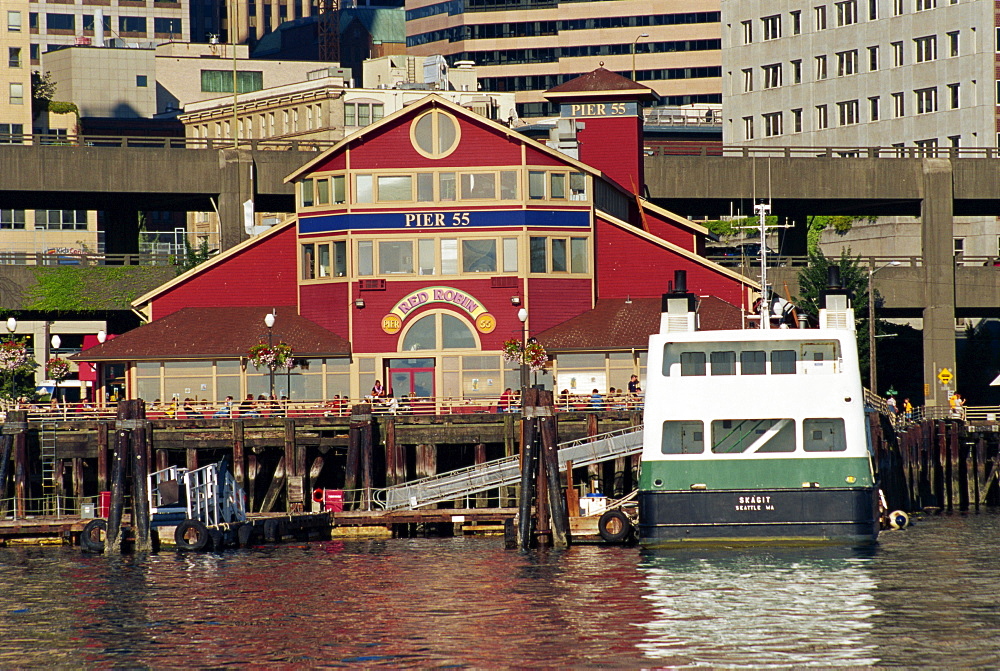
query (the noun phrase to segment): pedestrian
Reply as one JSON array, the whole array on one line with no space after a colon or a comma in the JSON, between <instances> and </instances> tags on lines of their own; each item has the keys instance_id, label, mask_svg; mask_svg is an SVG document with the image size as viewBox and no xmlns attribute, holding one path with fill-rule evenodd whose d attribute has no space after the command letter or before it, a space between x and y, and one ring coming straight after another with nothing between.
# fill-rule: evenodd
<instances>
[{"instance_id":1,"label":"pedestrian","mask_svg":"<svg viewBox=\"0 0 1000 671\"><path fill-rule=\"evenodd\" d=\"M384 396L385 392L381 380L376 379L371 391L371 396L376 399Z\"/></svg>"},{"instance_id":2,"label":"pedestrian","mask_svg":"<svg viewBox=\"0 0 1000 671\"><path fill-rule=\"evenodd\" d=\"M602 410L604 405L603 398L598 389L592 389L592 394L590 398L590 408L594 410Z\"/></svg>"},{"instance_id":3,"label":"pedestrian","mask_svg":"<svg viewBox=\"0 0 1000 671\"><path fill-rule=\"evenodd\" d=\"M903 400L903 406L904 420L908 423L912 421L913 417L913 407L908 397Z\"/></svg>"},{"instance_id":4,"label":"pedestrian","mask_svg":"<svg viewBox=\"0 0 1000 671\"><path fill-rule=\"evenodd\" d=\"M512 404L513 393L512 389L509 387L504 390L499 400L498 413L505 413L510 411Z\"/></svg>"}]
</instances>

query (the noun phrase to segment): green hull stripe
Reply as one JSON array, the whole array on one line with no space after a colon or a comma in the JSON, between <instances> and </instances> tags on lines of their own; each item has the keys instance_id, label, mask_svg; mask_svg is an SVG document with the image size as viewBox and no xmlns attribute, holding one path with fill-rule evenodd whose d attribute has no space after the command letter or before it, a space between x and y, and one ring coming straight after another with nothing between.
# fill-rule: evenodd
<instances>
[{"instance_id":1,"label":"green hull stripe","mask_svg":"<svg viewBox=\"0 0 1000 671\"><path fill-rule=\"evenodd\" d=\"M873 485L870 462L867 457L829 458L731 459L642 461L641 465L640 490L665 491L690 490L693 484L704 485L708 490L794 488L801 488L804 483L816 483L820 487L865 487Z\"/></svg>"}]
</instances>

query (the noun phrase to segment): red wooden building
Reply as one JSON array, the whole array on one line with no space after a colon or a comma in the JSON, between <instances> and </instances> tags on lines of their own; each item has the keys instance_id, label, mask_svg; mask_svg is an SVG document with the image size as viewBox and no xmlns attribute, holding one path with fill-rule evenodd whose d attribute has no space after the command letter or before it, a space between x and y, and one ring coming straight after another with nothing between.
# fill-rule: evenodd
<instances>
[{"instance_id":1,"label":"red wooden building","mask_svg":"<svg viewBox=\"0 0 1000 671\"><path fill-rule=\"evenodd\" d=\"M537 379L549 387L579 392L625 386L631 374L645 375L645 340L658 323L659 300L677 269L687 270L688 289L703 297L703 322L737 327L754 289L750 279L703 259L705 228L636 197L643 182L642 126L639 102L654 96L651 90L602 68L547 92L561 107L573 148L565 154L433 95L353 134L286 177L298 193L296 216L179 277L135 302L151 323L84 352L83 360L128 362L130 394L148 399L193 396L210 400L268 392L269 375L244 364L248 348L268 335L263 316L278 309L271 335L291 344L299 365L276 378L275 391L294 400L366 395L377 378L398 396L497 397L507 387L517 388L518 368L500 357L504 342L530 335L546 346L553 361Z\"/></svg>"}]
</instances>

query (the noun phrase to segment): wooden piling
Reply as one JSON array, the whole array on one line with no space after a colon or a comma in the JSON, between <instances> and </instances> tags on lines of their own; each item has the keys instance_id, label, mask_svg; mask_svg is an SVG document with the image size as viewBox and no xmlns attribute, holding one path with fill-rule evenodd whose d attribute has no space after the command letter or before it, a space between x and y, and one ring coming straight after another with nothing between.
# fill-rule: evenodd
<instances>
[{"instance_id":1,"label":"wooden piling","mask_svg":"<svg viewBox=\"0 0 1000 671\"><path fill-rule=\"evenodd\" d=\"M284 458L287 472L286 483L286 489L287 511L292 512L302 512L304 505L303 477L305 468L305 456L304 451L300 459L296 449L295 428L295 419L283 419L284 437Z\"/></svg>"},{"instance_id":2,"label":"wooden piling","mask_svg":"<svg viewBox=\"0 0 1000 671\"><path fill-rule=\"evenodd\" d=\"M345 491L344 495L345 509L357 509L361 498L358 494L360 476L361 456L362 430L366 423L370 423L371 406L367 404L359 404L352 407L350 419L345 469Z\"/></svg>"},{"instance_id":3,"label":"wooden piling","mask_svg":"<svg viewBox=\"0 0 1000 671\"><path fill-rule=\"evenodd\" d=\"M979 473L981 464L985 463L983 458L985 451L985 438L981 433L977 439L974 449L972 451L972 465L973 473L972 477L973 483L974 506L976 511L979 512L981 502L980 477Z\"/></svg>"},{"instance_id":4,"label":"wooden piling","mask_svg":"<svg viewBox=\"0 0 1000 671\"><path fill-rule=\"evenodd\" d=\"M599 490L604 494L606 488L601 477L601 465L597 463L588 465L587 470L587 493L592 493ZM596 413L587 413L586 418L586 434L588 438L595 436L599 433L599 427L598 418Z\"/></svg>"},{"instance_id":5,"label":"wooden piling","mask_svg":"<svg viewBox=\"0 0 1000 671\"><path fill-rule=\"evenodd\" d=\"M132 524L135 531L135 551L140 552L151 552L153 548L150 523L150 508L148 495L149 451L147 426L145 420L145 403L143 399L129 400L131 420L134 424L131 443L132 451Z\"/></svg>"},{"instance_id":6,"label":"wooden piling","mask_svg":"<svg viewBox=\"0 0 1000 671\"><path fill-rule=\"evenodd\" d=\"M369 406L368 418L361 428L360 442L360 470L362 491L361 500L363 510L371 510L373 481L373 421Z\"/></svg>"},{"instance_id":7,"label":"wooden piling","mask_svg":"<svg viewBox=\"0 0 1000 671\"><path fill-rule=\"evenodd\" d=\"M552 542L555 547L560 548L568 547L570 540L569 523L565 497L561 482L558 459L558 434L554 410L554 401L552 391L539 391L538 408L541 442L541 462L544 466L548 495L548 506L551 522ZM568 474L571 483L571 470Z\"/></svg>"},{"instance_id":8,"label":"wooden piling","mask_svg":"<svg viewBox=\"0 0 1000 671\"><path fill-rule=\"evenodd\" d=\"M16 435L23 434L27 427L27 413L23 411L8 411L0 438L0 500L6 501L8 490L8 482L12 455L15 451ZM15 511L20 510L15 503Z\"/></svg>"},{"instance_id":9,"label":"wooden piling","mask_svg":"<svg viewBox=\"0 0 1000 671\"><path fill-rule=\"evenodd\" d=\"M17 427L14 433L13 447L14 457L14 484L15 502L14 519L27 517L28 484L30 475L30 464L28 460L27 439L27 413L23 411L12 411L9 415L14 415L12 423ZM20 420L15 418L20 416Z\"/></svg>"},{"instance_id":10,"label":"wooden piling","mask_svg":"<svg viewBox=\"0 0 1000 671\"><path fill-rule=\"evenodd\" d=\"M102 421L98 423L96 436L97 448L97 484L98 492L109 491L108 486L109 464L109 422Z\"/></svg>"},{"instance_id":11,"label":"wooden piling","mask_svg":"<svg viewBox=\"0 0 1000 671\"><path fill-rule=\"evenodd\" d=\"M114 450L111 467L111 477L110 488L111 494L105 545L105 554L121 554L121 527L124 510L124 502L126 483L126 473L130 444L130 430L124 427L123 421L128 419L129 411L125 401L119 401L118 406Z\"/></svg>"},{"instance_id":12,"label":"wooden piling","mask_svg":"<svg viewBox=\"0 0 1000 671\"><path fill-rule=\"evenodd\" d=\"M474 465L479 466L484 465L487 461L486 445L482 442L474 444ZM486 491L478 493L471 507L480 508L487 508L490 492Z\"/></svg>"},{"instance_id":13,"label":"wooden piling","mask_svg":"<svg viewBox=\"0 0 1000 671\"><path fill-rule=\"evenodd\" d=\"M79 510L85 495L84 490L84 462L83 458L76 457L71 460L72 478L71 482L72 486L72 495L77 504L76 508Z\"/></svg>"},{"instance_id":14,"label":"wooden piling","mask_svg":"<svg viewBox=\"0 0 1000 671\"><path fill-rule=\"evenodd\" d=\"M245 456L244 421L240 419L232 419L232 436L233 450L232 470L234 478L238 484L246 490L247 489L246 474L246 460Z\"/></svg>"},{"instance_id":15,"label":"wooden piling","mask_svg":"<svg viewBox=\"0 0 1000 671\"><path fill-rule=\"evenodd\" d=\"M524 411L526 407L534 404L532 394L538 391L528 388L522 401L522 434L521 457L521 477L519 497L518 538L518 549L522 551L530 549L532 542L532 502L535 497L536 465L536 453L535 444L536 422L534 418L528 418Z\"/></svg>"}]
</instances>

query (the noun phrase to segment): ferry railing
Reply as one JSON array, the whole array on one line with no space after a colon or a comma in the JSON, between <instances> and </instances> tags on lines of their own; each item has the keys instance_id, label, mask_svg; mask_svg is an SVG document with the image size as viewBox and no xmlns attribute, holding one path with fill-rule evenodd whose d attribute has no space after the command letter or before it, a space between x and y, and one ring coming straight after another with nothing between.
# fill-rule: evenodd
<instances>
[{"instance_id":1,"label":"ferry railing","mask_svg":"<svg viewBox=\"0 0 1000 671\"><path fill-rule=\"evenodd\" d=\"M25 503L24 508L20 509L17 504L17 497L12 496L0 500L0 522L30 518L82 518L83 505L92 504L94 512L93 517L101 517L98 508L98 497L94 496L75 497L62 494L52 494L38 497L27 497L23 499ZM130 495L125 495L123 508L127 511L131 510L132 500Z\"/></svg>"},{"instance_id":2,"label":"ferry railing","mask_svg":"<svg viewBox=\"0 0 1000 671\"><path fill-rule=\"evenodd\" d=\"M516 484L520 478L520 461L518 456L511 456L379 490L373 491L373 502L388 510L417 507L466 497L479 492ZM640 453L642 448L643 430L641 426L629 427L559 444L558 459L560 470L565 469L566 462L572 461L574 468L583 467L613 458Z\"/></svg>"}]
</instances>

